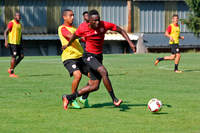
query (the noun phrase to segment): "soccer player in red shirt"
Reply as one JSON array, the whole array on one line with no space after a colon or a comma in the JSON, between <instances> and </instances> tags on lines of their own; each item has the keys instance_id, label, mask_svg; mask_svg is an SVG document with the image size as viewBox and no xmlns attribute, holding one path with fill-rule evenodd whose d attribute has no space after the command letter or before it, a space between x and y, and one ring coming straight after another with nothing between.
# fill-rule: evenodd
<instances>
[{"instance_id":1,"label":"soccer player in red shirt","mask_svg":"<svg viewBox=\"0 0 200 133\"><path fill-rule=\"evenodd\" d=\"M16 78L18 77L14 72L15 67L19 64L24 57L24 54L22 44L22 35L21 31L22 27L20 22L21 16L19 12L16 12L14 16L14 19L9 22L6 29L5 28L4 35L5 43L5 47L10 49L10 53L12 57L11 59L10 68L8 69L9 77L13 77Z\"/></svg>"},{"instance_id":2,"label":"soccer player in red shirt","mask_svg":"<svg viewBox=\"0 0 200 133\"><path fill-rule=\"evenodd\" d=\"M84 22L89 23L89 20L88 11L84 11L83 14L83 16Z\"/></svg>"},{"instance_id":3,"label":"soccer player in red shirt","mask_svg":"<svg viewBox=\"0 0 200 133\"><path fill-rule=\"evenodd\" d=\"M134 53L135 51L135 46L130 39L125 31L116 25L115 24L103 21L100 21L100 17L98 11L94 10L90 10L92 11L89 11L89 23L84 22L80 25L75 33L70 40L70 41L69 45L75 39L80 37L84 37L86 41L86 47L85 51L86 51L83 56L83 60L90 68L90 75L92 79L96 79L91 81L89 85L79 90L75 93L70 95L64 95L62 100L66 102L66 107L70 101L79 96L81 96L87 93L98 90L102 78L104 85L112 98L114 106L119 106L122 102L122 100L117 98L116 98L110 79L109 79L107 70L102 63L103 59L103 46L105 34L107 30L110 30L115 31L119 33L128 41L129 45L133 51Z\"/></svg>"}]
</instances>

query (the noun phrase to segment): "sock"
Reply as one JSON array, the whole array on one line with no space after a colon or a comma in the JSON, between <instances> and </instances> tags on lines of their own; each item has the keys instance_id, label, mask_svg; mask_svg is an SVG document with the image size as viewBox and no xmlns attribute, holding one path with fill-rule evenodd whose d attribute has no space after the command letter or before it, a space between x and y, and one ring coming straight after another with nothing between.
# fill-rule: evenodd
<instances>
[{"instance_id":1,"label":"sock","mask_svg":"<svg viewBox=\"0 0 200 133\"><path fill-rule=\"evenodd\" d=\"M87 99L89 94L90 93L87 93L83 95L82 98L83 99Z\"/></svg>"},{"instance_id":2,"label":"sock","mask_svg":"<svg viewBox=\"0 0 200 133\"><path fill-rule=\"evenodd\" d=\"M11 74L15 73L14 72L14 69L9 69L11 70Z\"/></svg>"},{"instance_id":3,"label":"sock","mask_svg":"<svg viewBox=\"0 0 200 133\"><path fill-rule=\"evenodd\" d=\"M79 95L78 96L78 92L76 92L70 95L68 95L66 96L69 101L75 100Z\"/></svg>"},{"instance_id":4,"label":"sock","mask_svg":"<svg viewBox=\"0 0 200 133\"><path fill-rule=\"evenodd\" d=\"M163 56L162 58L158 58L159 62L160 61L164 60Z\"/></svg>"},{"instance_id":5,"label":"sock","mask_svg":"<svg viewBox=\"0 0 200 133\"><path fill-rule=\"evenodd\" d=\"M114 101L118 101L118 99L116 98L114 93L113 90L109 92L110 95L113 101L114 103Z\"/></svg>"},{"instance_id":6,"label":"sock","mask_svg":"<svg viewBox=\"0 0 200 133\"><path fill-rule=\"evenodd\" d=\"M175 66L174 71L178 70L178 64L175 64Z\"/></svg>"}]
</instances>

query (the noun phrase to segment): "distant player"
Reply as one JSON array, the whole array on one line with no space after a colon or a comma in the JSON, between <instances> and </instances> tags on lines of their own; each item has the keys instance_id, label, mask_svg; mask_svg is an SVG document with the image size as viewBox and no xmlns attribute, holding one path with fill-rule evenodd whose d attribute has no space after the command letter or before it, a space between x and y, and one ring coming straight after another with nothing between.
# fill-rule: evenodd
<instances>
[{"instance_id":1,"label":"distant player","mask_svg":"<svg viewBox=\"0 0 200 133\"><path fill-rule=\"evenodd\" d=\"M178 15L173 15L172 20L172 22L168 27L165 33L165 36L169 38L169 42L171 49L171 54L172 52L171 56L166 56L161 58L157 58L155 62L155 66L156 65L161 61L166 60L174 60L175 65L174 70L174 72L178 73L182 73L182 71L178 70L178 66L180 59L181 55L180 54L179 43L179 39L184 39L184 36L180 36L180 28L178 24L179 19Z\"/></svg>"},{"instance_id":2,"label":"distant player","mask_svg":"<svg viewBox=\"0 0 200 133\"><path fill-rule=\"evenodd\" d=\"M89 23L88 12L89 11L84 11L82 15L83 15L83 18L84 22ZM85 51L85 43L86 41L84 37L80 38L80 40L81 44Z\"/></svg>"},{"instance_id":3,"label":"distant player","mask_svg":"<svg viewBox=\"0 0 200 133\"><path fill-rule=\"evenodd\" d=\"M16 67L21 61L24 57L23 49L22 44L22 35L21 31L22 27L20 23L20 21L21 17L19 12L16 12L14 16L14 19L9 22L5 31L4 32L5 46L6 48L10 48L10 52L12 57L11 60L11 64L9 70L8 68L9 77L13 77L16 78L19 76L15 75L14 70Z\"/></svg>"},{"instance_id":4,"label":"distant player","mask_svg":"<svg viewBox=\"0 0 200 133\"><path fill-rule=\"evenodd\" d=\"M89 23L89 20L88 11L84 11L86 12L83 12L83 18L86 23Z\"/></svg>"},{"instance_id":5,"label":"distant player","mask_svg":"<svg viewBox=\"0 0 200 133\"><path fill-rule=\"evenodd\" d=\"M78 39L74 40L71 44L72 45L68 46L69 42L69 40L73 34L76 30L76 29L73 25L74 15L73 11L69 9L65 9L67 10L64 10L62 15L64 20L64 23L58 27L58 33L62 46L63 47L67 46L63 51L61 56L63 64L68 71L70 75L74 77L72 84L71 91L72 89L72 93L74 93L76 92L80 81L82 76L82 73L86 75L88 74L88 70L86 66L82 60L83 53L83 49L80 44ZM75 99L73 99L70 104L74 108L80 108L80 107ZM86 108L88 105L89 107L87 99L83 100L80 101L84 104L85 104Z\"/></svg>"},{"instance_id":6,"label":"distant player","mask_svg":"<svg viewBox=\"0 0 200 133\"><path fill-rule=\"evenodd\" d=\"M85 22L80 25L75 33L72 37L70 41L71 42L76 38L81 37L85 37L86 41L86 51L84 54L83 59L86 64L91 68L90 70L91 78L95 79L96 80L92 80L91 84L79 90L75 93L70 95L64 95L63 98L64 105L67 107L69 102L75 98L84 94L98 90L102 78L104 85L109 93L115 106L119 106L122 102L122 100L117 98L114 93L114 91L109 78L107 70L102 63L103 63L103 49L104 37L107 30L117 31L119 33L127 40L130 46L135 53L135 46L132 42L128 36L126 32L116 25L115 24L103 21L100 21L100 17L98 12L95 10L91 10L89 13L89 23Z\"/></svg>"}]
</instances>

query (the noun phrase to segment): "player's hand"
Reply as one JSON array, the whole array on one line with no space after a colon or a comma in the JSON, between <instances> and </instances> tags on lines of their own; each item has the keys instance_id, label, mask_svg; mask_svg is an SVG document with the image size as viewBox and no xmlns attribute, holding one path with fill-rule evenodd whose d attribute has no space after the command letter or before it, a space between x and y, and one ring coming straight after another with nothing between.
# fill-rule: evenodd
<instances>
[{"instance_id":1,"label":"player's hand","mask_svg":"<svg viewBox=\"0 0 200 133\"><path fill-rule=\"evenodd\" d=\"M170 35L170 41L174 42L173 36L172 38Z\"/></svg>"},{"instance_id":2,"label":"player's hand","mask_svg":"<svg viewBox=\"0 0 200 133\"><path fill-rule=\"evenodd\" d=\"M136 52L136 48L134 44L133 46L131 46L132 51L135 53Z\"/></svg>"},{"instance_id":3,"label":"player's hand","mask_svg":"<svg viewBox=\"0 0 200 133\"><path fill-rule=\"evenodd\" d=\"M9 42L5 41L5 47L8 48L8 43Z\"/></svg>"},{"instance_id":4,"label":"player's hand","mask_svg":"<svg viewBox=\"0 0 200 133\"><path fill-rule=\"evenodd\" d=\"M184 36L180 36L180 39L184 40Z\"/></svg>"},{"instance_id":5,"label":"player's hand","mask_svg":"<svg viewBox=\"0 0 200 133\"><path fill-rule=\"evenodd\" d=\"M65 46L62 46L62 50L65 50L67 47L67 45L63 45Z\"/></svg>"}]
</instances>

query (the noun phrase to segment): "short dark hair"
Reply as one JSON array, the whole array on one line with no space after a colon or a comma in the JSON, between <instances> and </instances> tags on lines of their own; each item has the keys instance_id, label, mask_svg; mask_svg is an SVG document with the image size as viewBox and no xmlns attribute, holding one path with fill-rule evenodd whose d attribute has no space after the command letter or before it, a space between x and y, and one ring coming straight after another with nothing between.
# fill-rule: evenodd
<instances>
[{"instance_id":1,"label":"short dark hair","mask_svg":"<svg viewBox=\"0 0 200 133\"><path fill-rule=\"evenodd\" d=\"M93 15L99 15L98 11L94 9L92 10L90 10L88 14L89 14L89 18L90 17Z\"/></svg>"},{"instance_id":2,"label":"short dark hair","mask_svg":"<svg viewBox=\"0 0 200 133\"><path fill-rule=\"evenodd\" d=\"M84 11L82 15L85 16L83 15L88 14L88 11Z\"/></svg>"},{"instance_id":3,"label":"short dark hair","mask_svg":"<svg viewBox=\"0 0 200 133\"><path fill-rule=\"evenodd\" d=\"M66 14L66 12L71 11L73 10L70 9L65 9L64 11L63 9L62 16L65 16Z\"/></svg>"},{"instance_id":4,"label":"short dark hair","mask_svg":"<svg viewBox=\"0 0 200 133\"><path fill-rule=\"evenodd\" d=\"M14 14L15 17L16 14L20 14L19 10L18 12L17 10Z\"/></svg>"},{"instance_id":5,"label":"short dark hair","mask_svg":"<svg viewBox=\"0 0 200 133\"><path fill-rule=\"evenodd\" d=\"M179 17L178 14L173 14L172 18L175 17Z\"/></svg>"}]
</instances>

